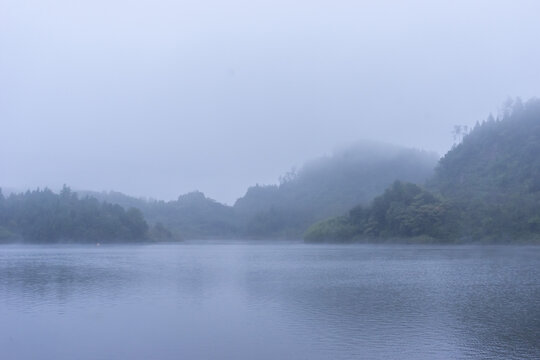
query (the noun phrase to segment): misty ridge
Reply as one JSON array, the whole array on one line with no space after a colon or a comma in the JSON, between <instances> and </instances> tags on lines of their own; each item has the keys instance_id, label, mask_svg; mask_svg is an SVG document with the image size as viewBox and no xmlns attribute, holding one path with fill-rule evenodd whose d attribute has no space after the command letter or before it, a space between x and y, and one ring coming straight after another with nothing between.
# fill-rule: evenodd
<instances>
[{"instance_id":1,"label":"misty ridge","mask_svg":"<svg viewBox=\"0 0 540 360\"><path fill-rule=\"evenodd\" d=\"M220 203L197 191L185 194L172 201L142 199L116 192L73 191L66 185L58 195L47 189L0 195L0 240L5 241L44 242L175 241L193 239L302 239L311 242L498 242L537 241L540 233L540 148L540 100L532 99L524 103L518 99L506 103L497 119L491 116L470 129L455 127L456 144L441 159L434 153L386 144L364 141L337 150L331 155L312 160L284 174L277 185L253 185L231 206Z\"/></svg>"},{"instance_id":2,"label":"misty ridge","mask_svg":"<svg viewBox=\"0 0 540 360\"><path fill-rule=\"evenodd\" d=\"M366 204L382 191L396 179L421 183L431 175L437 160L436 154L389 145L364 142L337 151L332 155L310 161L298 170L291 170L282 177L279 185L256 185L248 189L245 195L237 200L233 206L227 206L207 197L199 191L183 194L173 201L161 201L135 198L118 192L107 192L73 191L66 186L58 196L48 189L10 195L2 201L5 212L2 219L4 238L17 235L29 241L39 241L80 240L97 241L98 236L67 232L61 224L69 219L65 217L54 218L60 213L70 213L73 219L88 218L88 227L111 228L110 233L100 233L102 241L123 239L113 231L114 225L93 223L91 219L100 217L100 211L105 213L103 217L110 217L105 210L112 206L120 217L123 211L131 212L140 211L149 225L148 240L206 239L213 238L236 238L299 239L310 224L328 217L342 214L356 204ZM93 203L93 217L86 213L74 215L72 209L60 209L67 204L62 200L67 198L71 199L70 206L81 204L83 209L87 209ZM23 229L30 227L35 228L29 233L17 229L18 225Z\"/></svg>"}]
</instances>

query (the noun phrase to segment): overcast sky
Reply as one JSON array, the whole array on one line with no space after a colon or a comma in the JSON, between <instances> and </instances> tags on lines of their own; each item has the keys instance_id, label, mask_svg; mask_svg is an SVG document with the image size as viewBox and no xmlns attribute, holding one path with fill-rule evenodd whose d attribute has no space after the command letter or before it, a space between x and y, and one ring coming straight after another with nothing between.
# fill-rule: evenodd
<instances>
[{"instance_id":1,"label":"overcast sky","mask_svg":"<svg viewBox=\"0 0 540 360\"><path fill-rule=\"evenodd\" d=\"M540 95L540 1L359 1L155 0L0 0L0 186L21 188L43 186L57 188L65 182L76 189L117 190L133 195L167 199L197 189L220 201L231 203L252 184L274 183L290 167L329 152L336 147L361 139L377 140L445 153L451 145L453 124L471 125L497 110L508 96L526 99Z\"/></svg>"}]
</instances>

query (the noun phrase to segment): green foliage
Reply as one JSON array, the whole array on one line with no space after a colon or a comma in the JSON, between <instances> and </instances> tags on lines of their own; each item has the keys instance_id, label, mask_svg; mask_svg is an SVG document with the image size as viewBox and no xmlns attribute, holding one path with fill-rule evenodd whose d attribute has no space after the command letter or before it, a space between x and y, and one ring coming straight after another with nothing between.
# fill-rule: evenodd
<instances>
[{"instance_id":1,"label":"green foliage","mask_svg":"<svg viewBox=\"0 0 540 360\"><path fill-rule=\"evenodd\" d=\"M358 206L352 209L347 216L339 217L318 223L309 228L304 237L307 242L367 240L380 241L377 239L426 237L436 239L445 239L451 234L452 214L451 207L440 198L414 184L396 181L384 194L374 199L369 207Z\"/></svg>"},{"instance_id":2,"label":"green foliage","mask_svg":"<svg viewBox=\"0 0 540 360\"><path fill-rule=\"evenodd\" d=\"M19 241L20 239L18 235L10 231L4 227L0 226L0 244L3 243Z\"/></svg>"},{"instance_id":3,"label":"green foliage","mask_svg":"<svg viewBox=\"0 0 540 360\"><path fill-rule=\"evenodd\" d=\"M446 223L449 210L447 205L440 199L417 185L408 183L395 182L383 195L376 198L373 202L363 221L364 225L364 234L368 236L381 237L409 237L425 235L432 237L438 237L442 236L441 226Z\"/></svg>"},{"instance_id":4,"label":"green foliage","mask_svg":"<svg viewBox=\"0 0 540 360\"><path fill-rule=\"evenodd\" d=\"M149 232L149 236L151 240L156 241L170 241L177 240L179 239L174 236L173 236L172 232L163 225L163 224L159 222L152 226Z\"/></svg>"},{"instance_id":5,"label":"green foliage","mask_svg":"<svg viewBox=\"0 0 540 360\"><path fill-rule=\"evenodd\" d=\"M342 216L321 221L316 223L308 228L308 229L304 235L304 239L308 242L316 243L329 241L334 242L351 242L361 229L356 226L347 216Z\"/></svg>"},{"instance_id":6,"label":"green foliage","mask_svg":"<svg viewBox=\"0 0 540 360\"><path fill-rule=\"evenodd\" d=\"M13 235L22 237L25 242L46 243L62 241L85 242L130 241L146 241L148 227L140 211L134 208L125 210L120 206L107 203L101 203L95 199L86 197L81 199L65 185L59 195L47 189L11 195L7 198L0 196L0 225L4 233L8 232Z\"/></svg>"},{"instance_id":7,"label":"green foliage","mask_svg":"<svg viewBox=\"0 0 540 360\"><path fill-rule=\"evenodd\" d=\"M471 197L492 203L498 203L506 194L522 194L535 193L540 190L540 136L540 100L532 100L523 105L519 100L512 106L506 108L501 119L490 118L482 123L477 125L469 134L464 137L462 142L456 146L441 159L433 177L427 185L432 189L438 191L444 195L462 199Z\"/></svg>"}]
</instances>

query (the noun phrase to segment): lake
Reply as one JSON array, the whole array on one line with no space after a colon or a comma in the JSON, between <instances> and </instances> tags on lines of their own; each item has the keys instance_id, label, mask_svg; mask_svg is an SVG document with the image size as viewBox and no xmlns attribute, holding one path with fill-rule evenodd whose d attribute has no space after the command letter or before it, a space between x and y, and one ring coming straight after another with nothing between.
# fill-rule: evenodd
<instances>
[{"instance_id":1,"label":"lake","mask_svg":"<svg viewBox=\"0 0 540 360\"><path fill-rule=\"evenodd\" d=\"M193 242L172 245L76 246L0 246L0 359L191 359L540 359L540 247L528 246L312 245L297 243L260 243Z\"/></svg>"}]
</instances>

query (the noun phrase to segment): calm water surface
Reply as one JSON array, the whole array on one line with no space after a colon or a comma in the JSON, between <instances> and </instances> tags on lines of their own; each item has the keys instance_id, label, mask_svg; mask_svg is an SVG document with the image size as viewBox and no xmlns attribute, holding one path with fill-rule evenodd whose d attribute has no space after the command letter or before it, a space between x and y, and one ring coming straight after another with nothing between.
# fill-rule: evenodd
<instances>
[{"instance_id":1,"label":"calm water surface","mask_svg":"<svg viewBox=\"0 0 540 360\"><path fill-rule=\"evenodd\" d=\"M173 245L102 246L0 247L0 359L330 359L540 359L540 247L349 246L319 246L299 244L192 244Z\"/></svg>"}]
</instances>

